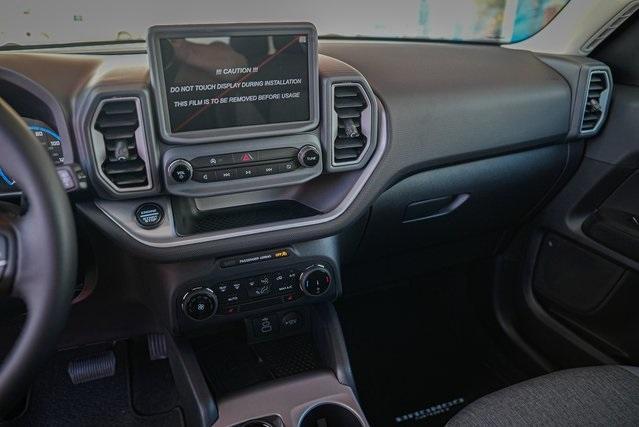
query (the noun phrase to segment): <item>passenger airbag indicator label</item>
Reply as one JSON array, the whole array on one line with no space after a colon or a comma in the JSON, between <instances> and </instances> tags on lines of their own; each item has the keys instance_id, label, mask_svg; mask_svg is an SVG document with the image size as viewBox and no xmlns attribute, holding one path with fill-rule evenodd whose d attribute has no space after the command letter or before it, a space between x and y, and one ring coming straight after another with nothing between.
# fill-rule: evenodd
<instances>
[{"instance_id":1,"label":"passenger airbag indicator label","mask_svg":"<svg viewBox=\"0 0 639 427\"><path fill-rule=\"evenodd\" d=\"M289 257L290 253L287 249L279 249L277 250L253 254L230 258L225 259L220 262L221 267L224 268L242 265L245 265L262 262Z\"/></svg>"}]
</instances>

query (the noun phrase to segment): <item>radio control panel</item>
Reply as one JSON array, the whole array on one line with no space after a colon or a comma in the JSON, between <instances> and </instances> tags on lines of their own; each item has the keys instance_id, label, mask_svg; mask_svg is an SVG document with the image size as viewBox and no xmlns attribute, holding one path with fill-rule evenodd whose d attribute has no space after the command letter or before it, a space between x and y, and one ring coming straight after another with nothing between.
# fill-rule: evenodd
<instances>
[{"instance_id":1,"label":"radio control panel","mask_svg":"<svg viewBox=\"0 0 639 427\"><path fill-rule=\"evenodd\" d=\"M318 138L312 134L273 138L250 142L238 142L178 147L168 150L164 156L164 177L166 187L172 194L197 197L234 193L300 183L310 180L322 173L322 153Z\"/></svg>"}]
</instances>

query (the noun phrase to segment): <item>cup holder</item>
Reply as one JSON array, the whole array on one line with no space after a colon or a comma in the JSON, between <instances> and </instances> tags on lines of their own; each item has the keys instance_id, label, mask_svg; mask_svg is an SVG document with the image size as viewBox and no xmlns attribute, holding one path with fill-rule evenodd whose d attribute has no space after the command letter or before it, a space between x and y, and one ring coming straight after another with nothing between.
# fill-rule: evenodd
<instances>
[{"instance_id":1,"label":"cup holder","mask_svg":"<svg viewBox=\"0 0 639 427\"><path fill-rule=\"evenodd\" d=\"M357 415L351 410L341 405L330 403L325 403L314 407L307 412L300 421L299 427L365 427Z\"/></svg>"}]
</instances>

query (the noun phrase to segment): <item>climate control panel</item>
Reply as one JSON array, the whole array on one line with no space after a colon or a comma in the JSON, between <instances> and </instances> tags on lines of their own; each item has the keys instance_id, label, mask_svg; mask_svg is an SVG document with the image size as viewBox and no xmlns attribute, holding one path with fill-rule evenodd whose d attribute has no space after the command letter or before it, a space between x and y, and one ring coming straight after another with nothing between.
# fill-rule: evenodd
<instances>
[{"instance_id":1,"label":"climate control panel","mask_svg":"<svg viewBox=\"0 0 639 427\"><path fill-rule=\"evenodd\" d=\"M335 282L333 270L327 263L319 262L306 262L256 274L241 275L231 279L221 279L210 278L197 281L182 294L180 302L182 313L189 319L193 321L202 321L216 317L221 318L248 313L298 302L313 302L335 293Z\"/></svg>"}]
</instances>

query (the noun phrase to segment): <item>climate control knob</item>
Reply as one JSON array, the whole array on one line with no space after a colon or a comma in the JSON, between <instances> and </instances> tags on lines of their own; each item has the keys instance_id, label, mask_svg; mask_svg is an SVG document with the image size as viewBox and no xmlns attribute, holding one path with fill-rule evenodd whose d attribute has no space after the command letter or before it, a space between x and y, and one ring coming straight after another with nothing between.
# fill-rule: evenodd
<instances>
[{"instance_id":1,"label":"climate control knob","mask_svg":"<svg viewBox=\"0 0 639 427\"><path fill-rule=\"evenodd\" d=\"M168 170L169 174L175 182L180 183L184 183L190 180L193 174L193 168L191 164L187 161L183 159L179 159L174 161L169 165Z\"/></svg>"},{"instance_id":2,"label":"climate control knob","mask_svg":"<svg viewBox=\"0 0 639 427\"><path fill-rule=\"evenodd\" d=\"M319 163L320 159L320 154L317 148L311 145L306 145L299 150L298 155L298 160L300 164L304 167L314 167Z\"/></svg>"},{"instance_id":3,"label":"climate control knob","mask_svg":"<svg viewBox=\"0 0 639 427\"><path fill-rule=\"evenodd\" d=\"M199 321L204 320L212 316L217 312L218 306L218 301L214 292L208 288L193 288L182 297L182 310L191 319Z\"/></svg>"},{"instance_id":4,"label":"climate control knob","mask_svg":"<svg viewBox=\"0 0 639 427\"><path fill-rule=\"evenodd\" d=\"M322 265L317 264L309 267L300 275L300 288L306 295L314 297L320 296L326 293L330 288L332 281L332 276L329 270Z\"/></svg>"}]
</instances>

